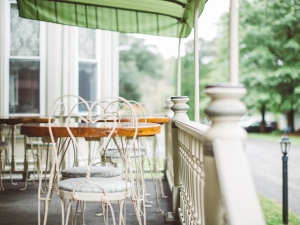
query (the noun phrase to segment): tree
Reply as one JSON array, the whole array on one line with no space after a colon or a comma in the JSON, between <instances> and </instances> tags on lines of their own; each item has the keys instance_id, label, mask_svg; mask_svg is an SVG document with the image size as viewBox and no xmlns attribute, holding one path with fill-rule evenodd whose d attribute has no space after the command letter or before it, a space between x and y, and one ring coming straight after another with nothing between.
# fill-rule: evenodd
<instances>
[{"instance_id":1,"label":"tree","mask_svg":"<svg viewBox=\"0 0 300 225\"><path fill-rule=\"evenodd\" d=\"M162 77L163 60L161 56L154 53L151 49L154 46L147 46L144 39L135 38L135 37L124 34L120 34L120 42L119 63L120 67L119 80L119 95L127 99L138 101L140 101L142 96L143 88L143 82L146 77L151 77L155 79L158 79Z\"/></svg>"},{"instance_id":2,"label":"tree","mask_svg":"<svg viewBox=\"0 0 300 225\"><path fill-rule=\"evenodd\" d=\"M206 86L214 81L214 77L211 76L212 70L212 62L216 56L216 50L214 42L205 40L201 38L199 40L199 46L197 49L199 52L199 71L200 105L200 119L204 122L204 110L210 101L209 97L204 94L205 85ZM182 71L181 78L182 84L181 82L182 95L190 97L188 104L190 107L188 114L189 117L192 121L194 118L194 58L194 44L192 39L185 46L186 53L184 57L182 57Z\"/></svg>"},{"instance_id":3,"label":"tree","mask_svg":"<svg viewBox=\"0 0 300 225\"><path fill-rule=\"evenodd\" d=\"M282 112L287 114L288 125L294 132L294 112L299 110L300 103L299 99L300 95L300 56L299 52L300 46L300 1L296 0L283 1L275 0L243 0L240 5L240 62L241 80L247 88L248 92L244 99L249 108L258 108L263 115L267 109L274 112Z\"/></svg>"},{"instance_id":4,"label":"tree","mask_svg":"<svg viewBox=\"0 0 300 225\"><path fill-rule=\"evenodd\" d=\"M163 101L173 95L174 89L174 83L175 63L173 58L169 59L164 59L158 52L157 48L154 46L146 44L144 39L134 37L133 35L120 34L120 47L119 56L120 60L119 62L120 66L119 79L119 95L127 99L144 102L151 108L152 113L164 112L165 101Z\"/></svg>"}]
</instances>

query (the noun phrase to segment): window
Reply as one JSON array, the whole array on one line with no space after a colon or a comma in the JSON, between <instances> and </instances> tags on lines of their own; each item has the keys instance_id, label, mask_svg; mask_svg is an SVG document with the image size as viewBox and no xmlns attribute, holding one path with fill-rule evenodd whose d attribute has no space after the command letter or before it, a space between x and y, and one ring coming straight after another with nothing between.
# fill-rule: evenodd
<instances>
[{"instance_id":1,"label":"window","mask_svg":"<svg viewBox=\"0 0 300 225\"><path fill-rule=\"evenodd\" d=\"M10 26L9 69L9 114L20 113L40 113L40 40L40 24L38 21L23 19L18 16L17 4L10 4Z\"/></svg>"},{"instance_id":2,"label":"window","mask_svg":"<svg viewBox=\"0 0 300 225\"><path fill-rule=\"evenodd\" d=\"M78 61L79 59L78 66L78 91L79 95L87 101L95 101L97 96L97 72L96 47L96 34L95 30L83 28L78 28ZM78 111L86 111L82 106Z\"/></svg>"}]
</instances>

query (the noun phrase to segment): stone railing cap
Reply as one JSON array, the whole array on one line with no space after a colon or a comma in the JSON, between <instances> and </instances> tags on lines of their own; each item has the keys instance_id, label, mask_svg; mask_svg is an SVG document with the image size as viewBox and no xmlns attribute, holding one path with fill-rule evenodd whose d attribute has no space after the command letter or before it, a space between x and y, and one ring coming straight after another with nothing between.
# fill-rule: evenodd
<instances>
[{"instance_id":1,"label":"stone railing cap","mask_svg":"<svg viewBox=\"0 0 300 225\"><path fill-rule=\"evenodd\" d=\"M172 96L171 99L183 99L188 98L188 96Z\"/></svg>"},{"instance_id":2,"label":"stone railing cap","mask_svg":"<svg viewBox=\"0 0 300 225\"><path fill-rule=\"evenodd\" d=\"M209 85L205 87L206 89L211 88L219 88L217 87L224 88L244 88L244 85L243 84L239 84L223 83L219 83L217 84Z\"/></svg>"}]
</instances>

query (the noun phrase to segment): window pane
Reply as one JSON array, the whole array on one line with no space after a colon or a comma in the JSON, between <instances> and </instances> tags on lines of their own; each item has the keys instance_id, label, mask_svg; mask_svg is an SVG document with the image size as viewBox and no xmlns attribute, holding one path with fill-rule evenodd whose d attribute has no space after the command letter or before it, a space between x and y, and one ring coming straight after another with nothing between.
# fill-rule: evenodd
<instances>
[{"instance_id":1,"label":"window pane","mask_svg":"<svg viewBox=\"0 0 300 225\"><path fill-rule=\"evenodd\" d=\"M96 77L97 71L97 66L96 64L80 62L79 65L79 96L80 96L87 101L95 101L96 99L96 85L97 81ZM80 106L79 111L85 111L85 107L81 107Z\"/></svg>"},{"instance_id":2,"label":"window pane","mask_svg":"<svg viewBox=\"0 0 300 225\"><path fill-rule=\"evenodd\" d=\"M40 97L40 65L39 60L29 60L11 59L9 63L10 70L9 77L9 113L39 113L40 105L39 107Z\"/></svg>"},{"instance_id":3,"label":"window pane","mask_svg":"<svg viewBox=\"0 0 300 225\"><path fill-rule=\"evenodd\" d=\"M95 49L95 30L91 29L83 28L78 28L78 57L82 59L94 59L96 58Z\"/></svg>"},{"instance_id":4,"label":"window pane","mask_svg":"<svg viewBox=\"0 0 300 225\"><path fill-rule=\"evenodd\" d=\"M38 21L26 19L19 17L19 13L16 4L11 4L11 12L10 16L11 22L10 26L11 30L10 37L10 55L13 56L39 56L39 23Z\"/></svg>"}]
</instances>

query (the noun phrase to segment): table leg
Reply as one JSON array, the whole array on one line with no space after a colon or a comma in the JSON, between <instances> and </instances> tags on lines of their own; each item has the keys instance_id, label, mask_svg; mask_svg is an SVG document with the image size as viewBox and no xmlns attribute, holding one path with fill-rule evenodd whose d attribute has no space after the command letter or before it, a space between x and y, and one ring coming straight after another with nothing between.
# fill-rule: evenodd
<instances>
[{"instance_id":1,"label":"table leg","mask_svg":"<svg viewBox=\"0 0 300 225\"><path fill-rule=\"evenodd\" d=\"M27 179L29 178L25 176L27 176L28 166L29 166L28 163L28 158L26 146L27 144L27 137L28 136L24 135L24 156L23 171L23 178L26 182L26 178Z\"/></svg>"},{"instance_id":2,"label":"table leg","mask_svg":"<svg viewBox=\"0 0 300 225\"><path fill-rule=\"evenodd\" d=\"M3 134L3 130L4 126L3 124L0 124L0 141L2 141Z\"/></svg>"},{"instance_id":3,"label":"table leg","mask_svg":"<svg viewBox=\"0 0 300 225\"><path fill-rule=\"evenodd\" d=\"M11 167L11 171L14 172L15 172L16 165L15 160L15 130L16 126L15 125L11 125L11 142L12 152Z\"/></svg>"}]
</instances>

